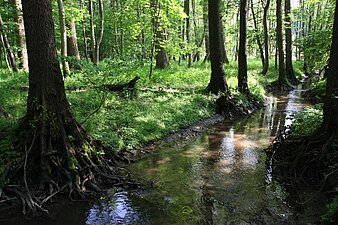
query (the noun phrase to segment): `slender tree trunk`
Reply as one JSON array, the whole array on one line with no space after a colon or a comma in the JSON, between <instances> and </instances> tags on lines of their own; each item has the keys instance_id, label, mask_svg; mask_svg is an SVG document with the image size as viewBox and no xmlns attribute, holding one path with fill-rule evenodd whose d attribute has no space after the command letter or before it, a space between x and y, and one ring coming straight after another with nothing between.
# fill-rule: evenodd
<instances>
[{"instance_id":1,"label":"slender tree trunk","mask_svg":"<svg viewBox=\"0 0 338 225\"><path fill-rule=\"evenodd\" d=\"M337 77L338 65L338 3L336 2L334 18L332 41L329 60L328 67L326 71L326 75L327 79L326 84L326 95L323 110L324 108L324 118L322 126L324 131L327 132L329 139L332 135L336 135L338 130L338 81ZM332 136L335 137L337 136Z\"/></svg>"},{"instance_id":2,"label":"slender tree trunk","mask_svg":"<svg viewBox=\"0 0 338 225\"><path fill-rule=\"evenodd\" d=\"M18 71L16 64L15 56L14 55L9 43L6 33L4 29L4 26L3 21L1 15L0 16L0 32L2 35L3 42L5 46L6 50L8 54L11 66L11 67L15 73L16 72Z\"/></svg>"},{"instance_id":3,"label":"slender tree trunk","mask_svg":"<svg viewBox=\"0 0 338 225\"><path fill-rule=\"evenodd\" d=\"M21 0L12 0L13 4L15 8L15 21L17 24L17 44L19 47L18 54L21 60L20 65L23 70L27 71L28 69L28 60L26 42L25 35L25 31L23 18L22 13L22 7Z\"/></svg>"},{"instance_id":4,"label":"slender tree trunk","mask_svg":"<svg viewBox=\"0 0 338 225\"><path fill-rule=\"evenodd\" d=\"M187 16L186 21L185 19L186 25L186 40L189 48L190 40L190 2L189 0L185 0L184 3L184 11ZM190 67L192 66L192 62L191 53L189 50L187 54L188 60L188 67Z\"/></svg>"},{"instance_id":5,"label":"slender tree trunk","mask_svg":"<svg viewBox=\"0 0 338 225\"><path fill-rule=\"evenodd\" d=\"M205 55L204 62L210 60L210 45L209 36L208 19L208 0L204 0L203 3L203 19L204 33L205 51Z\"/></svg>"},{"instance_id":6,"label":"slender tree trunk","mask_svg":"<svg viewBox=\"0 0 338 225\"><path fill-rule=\"evenodd\" d=\"M63 75L65 76L69 74L70 72L69 65L67 59L67 33L65 19L65 11L64 7L63 0L57 0L59 13L60 32L61 34L61 53L62 57Z\"/></svg>"},{"instance_id":7,"label":"slender tree trunk","mask_svg":"<svg viewBox=\"0 0 338 225\"><path fill-rule=\"evenodd\" d=\"M69 34L67 36L67 52L68 56L72 56L73 57L77 60L80 60L80 56L78 48L77 38L76 27L75 22L72 14L71 18L67 21L67 26L69 30ZM72 7L72 5L73 4L69 3L69 6Z\"/></svg>"},{"instance_id":8,"label":"slender tree trunk","mask_svg":"<svg viewBox=\"0 0 338 225\"><path fill-rule=\"evenodd\" d=\"M270 4L270 0L267 0L265 5L264 8L263 21L264 39L264 51L265 55L264 60L265 60L263 69L261 73L264 77L265 76L269 68L269 41L268 20L268 16Z\"/></svg>"},{"instance_id":9,"label":"slender tree trunk","mask_svg":"<svg viewBox=\"0 0 338 225\"><path fill-rule=\"evenodd\" d=\"M298 84L299 82L295 75L292 62L292 44L291 19L291 4L290 0L285 0L285 24L286 26L285 31L286 43L285 47L286 53L286 68L285 70L287 79L293 84Z\"/></svg>"},{"instance_id":10,"label":"slender tree trunk","mask_svg":"<svg viewBox=\"0 0 338 225\"><path fill-rule=\"evenodd\" d=\"M103 4L103 0L99 0L98 3L99 3L99 7L100 25L100 30L99 35L96 40L95 37L94 37L93 46L93 62L94 64L98 64L100 60L100 46L103 38L104 30L104 17ZM91 25L92 27L93 19L93 9L91 5ZM90 28L94 31L91 32L93 32L92 37L96 35L95 34L95 32L94 27Z\"/></svg>"},{"instance_id":11,"label":"slender tree trunk","mask_svg":"<svg viewBox=\"0 0 338 225\"><path fill-rule=\"evenodd\" d=\"M221 92L228 94L229 90L227 85L225 73L222 61L222 54L221 47L222 49L221 28L222 24L220 14L220 0L208 0L208 6L209 30L210 50L211 72L211 76L209 84L206 90L214 94Z\"/></svg>"},{"instance_id":12,"label":"slender tree trunk","mask_svg":"<svg viewBox=\"0 0 338 225\"><path fill-rule=\"evenodd\" d=\"M86 61L90 60L89 59L88 54L88 46L86 30L86 22L85 9L85 5L84 0L81 0L80 5L81 3L81 10L83 14L82 21L82 28L83 44L83 48L85 56Z\"/></svg>"},{"instance_id":13,"label":"slender tree trunk","mask_svg":"<svg viewBox=\"0 0 338 225\"><path fill-rule=\"evenodd\" d=\"M239 46L239 53L238 58L239 56L238 63L238 88L239 92L247 94L249 93L249 90L247 80L247 52L246 54L247 48L247 39L246 41L247 33L247 16L248 4L248 0L241 0L240 3L240 32L239 37L240 35Z\"/></svg>"},{"instance_id":14,"label":"slender tree trunk","mask_svg":"<svg viewBox=\"0 0 338 225\"><path fill-rule=\"evenodd\" d=\"M89 0L88 10L89 10L90 29L91 43L91 58L94 63L95 63L95 59L96 60L94 55L96 43L95 33L94 22L93 1L91 0Z\"/></svg>"},{"instance_id":15,"label":"slender tree trunk","mask_svg":"<svg viewBox=\"0 0 338 225\"><path fill-rule=\"evenodd\" d=\"M263 47L261 42L259 32L258 34L258 29L256 17L255 13L254 8L253 0L251 0L251 10L253 18L255 34L255 39L256 37L257 44L259 48L260 55L262 63L262 68L264 68L264 63L265 63Z\"/></svg>"},{"instance_id":16,"label":"slender tree trunk","mask_svg":"<svg viewBox=\"0 0 338 225\"><path fill-rule=\"evenodd\" d=\"M4 60L9 71L10 70L12 73L12 69L6 53L6 48L3 36L1 32L0 33L0 37L3 51L1 51L2 54L4 58Z\"/></svg>"},{"instance_id":17,"label":"slender tree trunk","mask_svg":"<svg viewBox=\"0 0 338 225\"><path fill-rule=\"evenodd\" d=\"M282 25L282 0L277 0L276 7L276 15L277 19L276 36L277 40L278 56L278 62L279 72L278 85L281 86L287 84L286 76L285 71L284 53L283 48L283 44Z\"/></svg>"}]
</instances>

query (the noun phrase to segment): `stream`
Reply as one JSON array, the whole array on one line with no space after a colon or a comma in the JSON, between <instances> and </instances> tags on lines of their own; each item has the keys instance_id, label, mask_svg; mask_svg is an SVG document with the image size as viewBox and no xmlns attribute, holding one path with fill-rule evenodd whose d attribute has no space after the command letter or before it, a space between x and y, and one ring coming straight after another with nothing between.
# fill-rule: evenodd
<instances>
[{"instance_id":1,"label":"stream","mask_svg":"<svg viewBox=\"0 0 338 225\"><path fill-rule=\"evenodd\" d=\"M100 225L117 224L154 224L158 225L175 224L298 224L295 220L295 212L285 190L276 182L272 178L270 169L265 166L266 157L263 150L271 143L279 130L292 123L291 116L303 109L306 105L299 96L301 91L296 89L287 94L276 97L271 96L266 107L245 118L232 121L227 121L210 126L206 133L187 145L179 147L168 145L153 153L138 162L127 166L133 177L143 185L140 189L111 189L107 195L92 203L76 202L60 202L56 204L53 217L26 220L19 216L0 216L0 223L9 225L32 224L69 224L73 225L82 224Z\"/></svg>"}]
</instances>

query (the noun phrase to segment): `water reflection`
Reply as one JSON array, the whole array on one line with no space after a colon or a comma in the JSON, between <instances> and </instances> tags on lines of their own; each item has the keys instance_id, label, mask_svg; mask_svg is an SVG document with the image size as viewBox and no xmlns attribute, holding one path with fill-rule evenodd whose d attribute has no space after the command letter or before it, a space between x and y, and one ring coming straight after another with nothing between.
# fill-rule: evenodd
<instances>
[{"instance_id":1,"label":"water reflection","mask_svg":"<svg viewBox=\"0 0 338 225\"><path fill-rule=\"evenodd\" d=\"M139 209L139 217L146 218L149 224L242 224L248 223L265 224L278 223L267 219L263 215L275 214L284 224L293 224L288 219L292 212L284 201L285 196L280 186L271 182L266 184L264 174L264 154L260 151L267 146L278 132L291 122L290 116L304 107L295 91L288 95L277 98L271 97L270 102L266 108L247 118L234 122L227 122L216 125L210 128L211 132L207 135L181 149L165 149L136 164L132 164L129 168L137 178L144 181L146 188L141 191L133 191L133 196L125 204L127 208L131 206ZM140 201L141 197L147 201Z\"/></svg>"},{"instance_id":2,"label":"water reflection","mask_svg":"<svg viewBox=\"0 0 338 225\"><path fill-rule=\"evenodd\" d=\"M244 224L293 224L289 217L293 214L285 202L285 196L283 190L279 185L272 182L271 175L265 168L265 154L261 152L273 139L279 130L292 123L290 116L304 107L299 98L299 91L294 91L287 95L276 98L271 96L267 107L246 118L235 121L229 121L212 126L207 134L195 141L179 149L169 147L153 154L135 164L131 164L128 168L136 179L143 183L143 188L138 190L113 190L109 195L98 201L90 209L70 208L66 211L80 211L73 214L72 220L81 221L78 224L83 224L83 214L87 214L85 223L94 225L109 224ZM63 224L77 224L72 223L64 222L65 218L58 218ZM26 224L17 221L9 224ZM278 220L274 220L277 216Z\"/></svg>"}]
</instances>

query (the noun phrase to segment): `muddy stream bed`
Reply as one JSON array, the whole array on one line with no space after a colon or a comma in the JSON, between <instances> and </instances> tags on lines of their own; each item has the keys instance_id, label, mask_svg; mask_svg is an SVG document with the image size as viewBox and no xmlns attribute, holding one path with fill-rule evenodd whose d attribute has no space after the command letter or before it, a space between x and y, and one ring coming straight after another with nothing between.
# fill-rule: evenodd
<instances>
[{"instance_id":1,"label":"muddy stream bed","mask_svg":"<svg viewBox=\"0 0 338 225\"><path fill-rule=\"evenodd\" d=\"M227 121L210 126L206 133L186 145L179 147L170 144L148 155L138 162L127 166L133 177L142 184L140 189L111 189L107 195L94 202L71 202L67 201L56 203L51 217L26 220L18 213L11 215L0 215L0 223L9 225L34 224L61 224L65 225L90 224L97 225L120 224L154 224L158 225L173 224L300 224L296 217L297 213L293 207L293 201L279 184L272 179L271 172L265 165L266 156L263 150L271 143L279 130L292 123L290 116L300 111L306 105L299 96L300 91L296 90L278 97L270 97L266 107L248 117L233 121Z\"/></svg>"}]
</instances>

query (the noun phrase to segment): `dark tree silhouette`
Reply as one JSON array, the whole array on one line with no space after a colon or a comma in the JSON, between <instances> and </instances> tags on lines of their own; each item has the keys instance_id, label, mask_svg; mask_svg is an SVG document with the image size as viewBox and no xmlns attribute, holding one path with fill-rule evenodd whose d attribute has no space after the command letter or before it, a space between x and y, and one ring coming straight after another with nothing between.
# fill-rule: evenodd
<instances>
[{"instance_id":1,"label":"dark tree silhouette","mask_svg":"<svg viewBox=\"0 0 338 225\"><path fill-rule=\"evenodd\" d=\"M330 56L327 69L325 73L327 78L326 91L324 106L324 113L323 130L327 132L329 137L337 133L338 121L338 62L338 3L336 2L333 31L331 48L330 52Z\"/></svg>"},{"instance_id":2,"label":"dark tree silhouette","mask_svg":"<svg viewBox=\"0 0 338 225\"><path fill-rule=\"evenodd\" d=\"M267 72L269 67L269 41L268 26L267 21L269 9L270 4L270 0L267 0L265 5L264 8L263 20L264 38L264 53L265 55L264 60L265 60L263 69L261 73L262 75L266 75Z\"/></svg>"},{"instance_id":3,"label":"dark tree silhouette","mask_svg":"<svg viewBox=\"0 0 338 225\"><path fill-rule=\"evenodd\" d=\"M209 26L209 36L211 69L211 76L209 84L206 90L214 94L218 94L220 92L227 93L229 90L226 81L225 73L222 60L223 53L222 52L221 26L222 26L220 14L220 0L208 0L208 4Z\"/></svg>"},{"instance_id":4,"label":"dark tree silhouette","mask_svg":"<svg viewBox=\"0 0 338 225\"><path fill-rule=\"evenodd\" d=\"M285 54L286 62L286 66L285 70L287 79L293 84L298 84L299 82L295 75L292 62L292 41L291 22L291 5L290 0L285 0L285 26L286 24L285 31L285 38L286 42L285 49L286 50Z\"/></svg>"},{"instance_id":5,"label":"dark tree silhouette","mask_svg":"<svg viewBox=\"0 0 338 225\"><path fill-rule=\"evenodd\" d=\"M248 4L248 0L241 0L240 3L240 34L238 58L238 89L241 93L245 93L248 94L249 90L247 80L247 53L246 55L247 47L247 39L246 41L247 35L247 16Z\"/></svg>"},{"instance_id":6,"label":"dark tree silhouette","mask_svg":"<svg viewBox=\"0 0 338 225\"><path fill-rule=\"evenodd\" d=\"M286 76L285 71L285 63L284 56L283 43L282 24L282 0L277 0L276 5L276 15L277 19L276 36L278 52L278 65L279 71L278 86L282 87L283 86L287 84Z\"/></svg>"}]
</instances>

